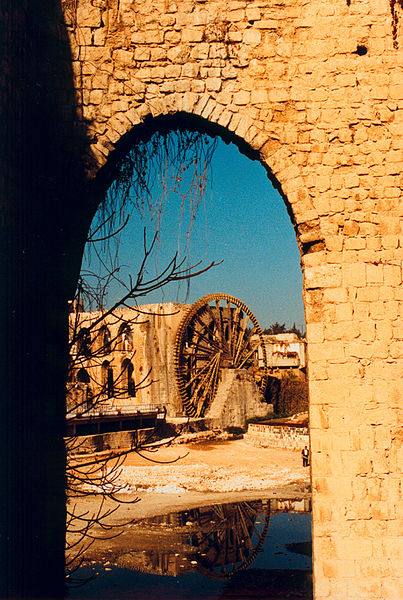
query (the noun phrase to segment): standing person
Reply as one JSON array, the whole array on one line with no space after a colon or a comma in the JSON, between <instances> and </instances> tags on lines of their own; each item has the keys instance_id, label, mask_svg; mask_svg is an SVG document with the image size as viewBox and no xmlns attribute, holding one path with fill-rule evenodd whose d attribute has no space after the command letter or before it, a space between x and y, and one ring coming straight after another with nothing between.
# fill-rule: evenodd
<instances>
[{"instance_id":1,"label":"standing person","mask_svg":"<svg viewBox=\"0 0 403 600\"><path fill-rule=\"evenodd\" d=\"M309 466L309 450L307 446L305 446L302 451L301 454L302 455L303 467L305 467Z\"/></svg>"}]
</instances>

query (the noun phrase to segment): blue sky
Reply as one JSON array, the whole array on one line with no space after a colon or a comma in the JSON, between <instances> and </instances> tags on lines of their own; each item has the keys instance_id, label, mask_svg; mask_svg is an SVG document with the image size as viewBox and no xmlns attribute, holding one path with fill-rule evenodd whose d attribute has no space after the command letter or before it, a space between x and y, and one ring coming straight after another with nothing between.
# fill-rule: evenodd
<instances>
[{"instance_id":1,"label":"blue sky","mask_svg":"<svg viewBox=\"0 0 403 600\"><path fill-rule=\"evenodd\" d=\"M219 292L231 294L244 301L256 316L262 327L277 321L289 325L303 326L302 279L299 254L294 231L282 199L271 183L262 165L242 155L234 144L227 145L218 139L203 204L199 208L192 226L189 256L191 262L203 261L202 265L208 265L212 260L223 263L191 281L188 295L186 284L172 284L145 297L137 299L139 304L170 301L193 302L205 294ZM180 198L172 194L165 203L161 215L160 243L149 264L149 274L153 275L154 269L163 268L177 250L183 257L186 244L185 232L188 214L180 221ZM128 225L122 235L120 246L120 260L127 268L126 272L135 275L142 253L143 227L147 225L148 239L152 239L152 225L137 213L133 213ZM122 291L112 285L108 302L114 301Z\"/></svg>"}]
</instances>

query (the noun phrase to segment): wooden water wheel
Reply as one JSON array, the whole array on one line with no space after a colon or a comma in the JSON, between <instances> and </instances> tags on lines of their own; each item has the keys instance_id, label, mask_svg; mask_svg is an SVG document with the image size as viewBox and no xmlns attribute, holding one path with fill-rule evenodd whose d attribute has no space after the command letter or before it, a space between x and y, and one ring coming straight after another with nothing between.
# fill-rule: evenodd
<instances>
[{"instance_id":1,"label":"wooden water wheel","mask_svg":"<svg viewBox=\"0 0 403 600\"><path fill-rule=\"evenodd\" d=\"M215 397L220 377L220 373L223 368L246 369L253 375L258 386L264 392L267 382L267 360L262 331L256 318L246 305L235 297L225 294L212 294L203 297L194 303L183 319L178 329L175 346L175 372L177 384L186 414L193 417L204 416Z\"/></svg>"}]
</instances>

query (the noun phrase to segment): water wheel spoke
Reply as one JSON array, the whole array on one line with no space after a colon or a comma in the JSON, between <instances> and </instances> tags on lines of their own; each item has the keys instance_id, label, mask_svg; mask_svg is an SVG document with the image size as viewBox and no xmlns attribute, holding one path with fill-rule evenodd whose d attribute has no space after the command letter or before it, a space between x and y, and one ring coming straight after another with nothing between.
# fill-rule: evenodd
<instances>
[{"instance_id":1,"label":"water wheel spoke","mask_svg":"<svg viewBox=\"0 0 403 600\"><path fill-rule=\"evenodd\" d=\"M240 357L240 361L242 361L238 366L238 368L243 368L244 365L249 359L255 353L257 349L257 346L255 346L245 355L243 350ZM245 358L242 357L246 356L245 357Z\"/></svg>"},{"instance_id":2,"label":"water wheel spoke","mask_svg":"<svg viewBox=\"0 0 403 600\"><path fill-rule=\"evenodd\" d=\"M210 323L206 324L205 322L203 331L207 333L202 333L199 331L197 332L199 336L203 338L203 340L207 342L206 343L217 351L221 349L221 345L220 341L216 339L217 337L214 331L214 329L211 329L212 322L210 320Z\"/></svg>"},{"instance_id":3,"label":"water wheel spoke","mask_svg":"<svg viewBox=\"0 0 403 600\"><path fill-rule=\"evenodd\" d=\"M253 545L250 533L245 520L243 513L240 513L240 522L243 534L244 540L247 541L248 545L251 550L253 550ZM249 518L249 525L251 526L252 524Z\"/></svg>"},{"instance_id":4,"label":"water wheel spoke","mask_svg":"<svg viewBox=\"0 0 403 600\"><path fill-rule=\"evenodd\" d=\"M197 394L202 385L207 381L210 380L210 377L212 370L217 362L218 362L220 357L217 353L213 358L209 365L207 372L203 377L199 383L195 391L196 395Z\"/></svg>"},{"instance_id":5,"label":"water wheel spoke","mask_svg":"<svg viewBox=\"0 0 403 600\"><path fill-rule=\"evenodd\" d=\"M240 324L240 329L238 338L237 343L236 352L235 350L234 364L237 364L237 362L241 347L244 337L246 330L247 320L248 322L249 318L247 315L245 318L243 318Z\"/></svg>"},{"instance_id":6,"label":"water wheel spoke","mask_svg":"<svg viewBox=\"0 0 403 600\"><path fill-rule=\"evenodd\" d=\"M209 339L209 337L201 333L200 331L189 326L199 338L206 342L208 348L213 347L217 352L221 349L220 345L213 341ZM205 331L208 327L204 327Z\"/></svg>"},{"instance_id":7,"label":"water wheel spoke","mask_svg":"<svg viewBox=\"0 0 403 600\"><path fill-rule=\"evenodd\" d=\"M237 330L239 325L239 321L240 307L236 306L235 310L230 310L231 335L230 339L230 343L229 347L231 356L234 356L234 351L236 343L237 337Z\"/></svg>"},{"instance_id":8,"label":"water wheel spoke","mask_svg":"<svg viewBox=\"0 0 403 600\"><path fill-rule=\"evenodd\" d=\"M235 359L240 341L240 339L242 328L242 318L240 318L240 309L234 317L234 324L233 331L234 329L233 341L231 349L231 354L233 358L233 359L235 363Z\"/></svg>"},{"instance_id":9,"label":"water wheel spoke","mask_svg":"<svg viewBox=\"0 0 403 600\"><path fill-rule=\"evenodd\" d=\"M205 366L195 373L195 374L186 384L186 386L188 386L194 382L206 369L210 368L210 367L216 359L216 355L213 356L213 357Z\"/></svg>"},{"instance_id":10,"label":"water wheel spoke","mask_svg":"<svg viewBox=\"0 0 403 600\"><path fill-rule=\"evenodd\" d=\"M206 390L206 393L203 399L203 403L199 402L199 411L202 411L204 409L206 400L207 397L211 398L214 395L216 388L218 380L219 368L219 360L214 367L214 368ZM209 402L208 402L207 406L211 403Z\"/></svg>"},{"instance_id":11,"label":"water wheel spoke","mask_svg":"<svg viewBox=\"0 0 403 600\"><path fill-rule=\"evenodd\" d=\"M206 399L208 397L209 391L214 389L215 381L218 375L218 372L220 357L218 353L214 358L207 372L197 386L194 392L194 395L197 399L197 407L198 415L203 410ZM201 396L199 396L199 392L201 392Z\"/></svg>"},{"instance_id":12,"label":"water wheel spoke","mask_svg":"<svg viewBox=\"0 0 403 600\"><path fill-rule=\"evenodd\" d=\"M213 330L213 334L216 338L216 340L218 336L218 344L219 342L222 350L223 344L223 334L222 329L219 318L217 323L217 318L213 311L211 307L207 304L206 309L215 325L216 325L215 329ZM220 331L220 332L219 336L216 335L216 331ZM218 311L218 314L220 314L220 311Z\"/></svg>"}]
</instances>

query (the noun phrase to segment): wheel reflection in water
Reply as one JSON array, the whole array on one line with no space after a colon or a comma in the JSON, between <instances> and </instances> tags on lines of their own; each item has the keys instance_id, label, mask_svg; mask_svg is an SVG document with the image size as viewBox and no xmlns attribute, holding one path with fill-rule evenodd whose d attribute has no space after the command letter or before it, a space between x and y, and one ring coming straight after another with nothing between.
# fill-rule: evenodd
<instances>
[{"instance_id":1,"label":"wheel reflection in water","mask_svg":"<svg viewBox=\"0 0 403 600\"><path fill-rule=\"evenodd\" d=\"M217 579L223 579L231 577L235 572L246 569L251 565L262 548L269 528L270 510L270 501L254 501L214 506L207 512L201 512L199 520L200 530L191 538L191 544L198 548L193 558L197 561L197 570L206 576Z\"/></svg>"},{"instance_id":2,"label":"wheel reflection in water","mask_svg":"<svg viewBox=\"0 0 403 600\"><path fill-rule=\"evenodd\" d=\"M286 600L312 600L310 541L310 512L292 513L279 511L277 500L253 500L253 501L201 507L139 520L126 530L123 535L97 549L97 541L91 547L82 567L76 575L84 579L95 575L94 580L77 589L70 589L69 598L76 600L182 600ZM301 545L304 551L301 556Z\"/></svg>"}]
</instances>

